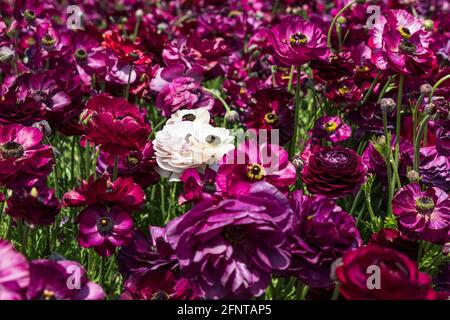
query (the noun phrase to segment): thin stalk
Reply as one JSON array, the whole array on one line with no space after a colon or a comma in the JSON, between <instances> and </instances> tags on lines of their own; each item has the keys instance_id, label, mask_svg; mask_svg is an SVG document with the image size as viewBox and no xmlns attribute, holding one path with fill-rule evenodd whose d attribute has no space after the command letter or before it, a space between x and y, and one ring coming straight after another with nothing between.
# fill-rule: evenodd
<instances>
[{"instance_id":1,"label":"thin stalk","mask_svg":"<svg viewBox=\"0 0 450 320\"><path fill-rule=\"evenodd\" d=\"M399 85L397 95L396 128L395 154L394 155L394 170L398 171L399 161L400 140L401 126L401 119L402 99L403 95L404 75L400 73L399 80Z\"/></svg>"},{"instance_id":2,"label":"thin stalk","mask_svg":"<svg viewBox=\"0 0 450 320\"><path fill-rule=\"evenodd\" d=\"M387 126L387 111L383 109L382 113L383 119L383 124L385 139L385 156L384 154L387 173L387 177L388 197L388 201L387 205L388 205L387 211L388 215L392 215L392 204L393 192L391 191L392 187L392 183L391 181L392 177L390 160L391 158L391 144L390 137Z\"/></svg>"},{"instance_id":3,"label":"thin stalk","mask_svg":"<svg viewBox=\"0 0 450 320\"><path fill-rule=\"evenodd\" d=\"M290 147L290 154L289 154L291 158L295 155L296 147L297 143L299 126L300 110L300 86L301 70L301 66L297 66L297 79L295 95L294 100L295 98L295 104L294 109L295 107L294 124L294 131Z\"/></svg>"},{"instance_id":4,"label":"thin stalk","mask_svg":"<svg viewBox=\"0 0 450 320\"><path fill-rule=\"evenodd\" d=\"M291 92L292 89L293 75L295 67L293 64L290 69L289 78L288 85L288 89L287 87L288 92Z\"/></svg>"},{"instance_id":5,"label":"thin stalk","mask_svg":"<svg viewBox=\"0 0 450 320\"><path fill-rule=\"evenodd\" d=\"M341 15L349 8L357 2L356 0L353 0L340 10L333 19L330 25L327 36L327 46L331 49L332 49L331 40L332 32L337 20L339 17Z\"/></svg>"},{"instance_id":6,"label":"thin stalk","mask_svg":"<svg viewBox=\"0 0 450 320\"><path fill-rule=\"evenodd\" d=\"M331 300L337 300L338 298L340 293L339 292L339 283L337 282L335 282L335 287L332 295Z\"/></svg>"},{"instance_id":7,"label":"thin stalk","mask_svg":"<svg viewBox=\"0 0 450 320\"><path fill-rule=\"evenodd\" d=\"M368 99L371 95L378 81L382 74L381 70L380 72L379 70L375 78L374 79L360 104L360 105L364 105L367 101Z\"/></svg>"},{"instance_id":8,"label":"thin stalk","mask_svg":"<svg viewBox=\"0 0 450 320\"><path fill-rule=\"evenodd\" d=\"M428 125L429 120L431 119L431 115L426 115L421 122L414 142L414 155L413 170L417 172L419 172L420 158L420 147L422 138L426 129Z\"/></svg>"},{"instance_id":9,"label":"thin stalk","mask_svg":"<svg viewBox=\"0 0 450 320\"><path fill-rule=\"evenodd\" d=\"M115 181L117 179L118 173L119 160L119 156L117 154L114 159L113 176L113 181Z\"/></svg>"},{"instance_id":10,"label":"thin stalk","mask_svg":"<svg viewBox=\"0 0 450 320\"><path fill-rule=\"evenodd\" d=\"M384 96L388 88L392 81L393 77L394 76L390 76L383 87L379 95L377 100L377 104L378 104L382 101L381 100Z\"/></svg>"},{"instance_id":11,"label":"thin stalk","mask_svg":"<svg viewBox=\"0 0 450 320\"><path fill-rule=\"evenodd\" d=\"M129 94L131 82L131 77L133 70L133 66L131 63L130 68L130 69L128 77L127 86L126 85L124 96L125 100L128 100L129 98Z\"/></svg>"}]
</instances>

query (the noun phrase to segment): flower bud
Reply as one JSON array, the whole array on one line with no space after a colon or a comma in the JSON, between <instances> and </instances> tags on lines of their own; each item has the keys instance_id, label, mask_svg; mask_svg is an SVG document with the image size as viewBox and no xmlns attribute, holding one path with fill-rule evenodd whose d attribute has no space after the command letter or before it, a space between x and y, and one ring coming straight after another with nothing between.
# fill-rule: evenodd
<instances>
[{"instance_id":1,"label":"flower bud","mask_svg":"<svg viewBox=\"0 0 450 320\"><path fill-rule=\"evenodd\" d=\"M14 56L14 51L9 48L5 46L1 46L3 47L0 47L0 62L7 63L11 62L13 60Z\"/></svg>"},{"instance_id":2,"label":"flower bud","mask_svg":"<svg viewBox=\"0 0 450 320\"><path fill-rule=\"evenodd\" d=\"M344 16L339 16L337 20L337 23L340 24L344 24L348 21L347 20Z\"/></svg>"},{"instance_id":3,"label":"flower bud","mask_svg":"<svg viewBox=\"0 0 450 320\"><path fill-rule=\"evenodd\" d=\"M395 107L395 101L391 98L382 98L380 102L380 107L383 112L391 112Z\"/></svg>"},{"instance_id":4,"label":"flower bud","mask_svg":"<svg viewBox=\"0 0 450 320\"><path fill-rule=\"evenodd\" d=\"M144 13L142 9L137 9L139 10L136 10L135 14L136 18L137 18L139 19L143 17Z\"/></svg>"},{"instance_id":5,"label":"flower bud","mask_svg":"<svg viewBox=\"0 0 450 320\"><path fill-rule=\"evenodd\" d=\"M435 113L436 109L435 105L433 103L429 103L425 106L425 110L424 108L425 113L429 115L433 115Z\"/></svg>"},{"instance_id":6,"label":"flower bud","mask_svg":"<svg viewBox=\"0 0 450 320\"><path fill-rule=\"evenodd\" d=\"M52 132L51 128L49 124L46 120L41 120L41 121L33 123L32 127L38 128L42 133L45 136L50 136Z\"/></svg>"},{"instance_id":7,"label":"flower bud","mask_svg":"<svg viewBox=\"0 0 450 320\"><path fill-rule=\"evenodd\" d=\"M429 95L432 91L432 86L430 84L426 83L420 86L420 90L421 94L425 95Z\"/></svg>"},{"instance_id":8,"label":"flower bud","mask_svg":"<svg viewBox=\"0 0 450 320\"><path fill-rule=\"evenodd\" d=\"M234 110L229 110L231 111L227 111L225 115L225 120L230 123L235 123L239 121L240 119L239 113L238 112Z\"/></svg>"},{"instance_id":9,"label":"flower bud","mask_svg":"<svg viewBox=\"0 0 450 320\"><path fill-rule=\"evenodd\" d=\"M426 31L433 31L434 27L434 22L432 20L428 19L426 19L423 23L423 25Z\"/></svg>"},{"instance_id":10,"label":"flower bud","mask_svg":"<svg viewBox=\"0 0 450 320\"><path fill-rule=\"evenodd\" d=\"M414 170L410 170L409 172L408 170L407 176L408 180L412 183L421 181L420 180L420 176L418 172Z\"/></svg>"},{"instance_id":11,"label":"flower bud","mask_svg":"<svg viewBox=\"0 0 450 320\"><path fill-rule=\"evenodd\" d=\"M304 166L304 163L297 155L292 161L293 166L297 169L300 170L302 170Z\"/></svg>"}]
</instances>

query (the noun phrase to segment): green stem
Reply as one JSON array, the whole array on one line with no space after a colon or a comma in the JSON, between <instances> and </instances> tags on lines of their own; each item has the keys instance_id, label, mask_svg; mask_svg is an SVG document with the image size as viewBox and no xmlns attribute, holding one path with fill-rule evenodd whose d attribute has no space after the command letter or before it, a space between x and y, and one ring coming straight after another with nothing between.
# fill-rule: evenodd
<instances>
[{"instance_id":1,"label":"green stem","mask_svg":"<svg viewBox=\"0 0 450 320\"><path fill-rule=\"evenodd\" d=\"M420 147L422 138L426 129L428 125L429 120L431 119L431 115L426 115L421 122L414 142L414 155L413 170L417 172L419 172L420 158Z\"/></svg>"},{"instance_id":2,"label":"green stem","mask_svg":"<svg viewBox=\"0 0 450 320\"><path fill-rule=\"evenodd\" d=\"M392 187L391 178L392 180L391 166L390 161L391 157L390 152L391 154L391 146L390 135L388 131L387 124L387 111L383 109L382 113L383 119L383 124L385 140L385 156L384 154L386 168L387 172L387 179L388 195L387 212L389 216L392 214L392 204L393 192L391 191Z\"/></svg>"},{"instance_id":3,"label":"green stem","mask_svg":"<svg viewBox=\"0 0 450 320\"><path fill-rule=\"evenodd\" d=\"M142 19L141 17L137 17L136 19L136 23L135 26L134 31L131 38L134 43L137 37L140 25Z\"/></svg>"},{"instance_id":4,"label":"green stem","mask_svg":"<svg viewBox=\"0 0 450 320\"><path fill-rule=\"evenodd\" d=\"M370 88L369 88L360 104L361 106L365 104L372 93L378 81L382 74L381 70L380 72L379 70L376 76L371 84Z\"/></svg>"},{"instance_id":5,"label":"green stem","mask_svg":"<svg viewBox=\"0 0 450 320\"><path fill-rule=\"evenodd\" d=\"M377 100L377 104L380 104L381 100L384 96L388 88L392 81L393 77L394 76L390 76L383 87L379 95Z\"/></svg>"},{"instance_id":6,"label":"green stem","mask_svg":"<svg viewBox=\"0 0 450 320\"><path fill-rule=\"evenodd\" d=\"M295 107L294 105L295 110L294 121L294 131L290 146L290 152L289 154L291 159L294 155L295 155L298 137L299 124L300 112L300 90L301 66L297 66L297 78L295 95L294 99Z\"/></svg>"},{"instance_id":7,"label":"green stem","mask_svg":"<svg viewBox=\"0 0 450 320\"><path fill-rule=\"evenodd\" d=\"M341 15L349 8L357 2L356 0L353 0L339 11L335 17L333 19L329 28L327 36L327 46L331 49L332 49L331 40L332 32L337 20L339 17Z\"/></svg>"},{"instance_id":8,"label":"green stem","mask_svg":"<svg viewBox=\"0 0 450 320\"><path fill-rule=\"evenodd\" d=\"M118 173L119 160L119 156L117 154L114 159L113 176L113 181L115 181L117 179Z\"/></svg>"},{"instance_id":9,"label":"green stem","mask_svg":"<svg viewBox=\"0 0 450 320\"><path fill-rule=\"evenodd\" d=\"M337 282L335 282L335 287L332 295L331 300L337 300L338 298L340 293L339 292L339 283Z\"/></svg>"},{"instance_id":10,"label":"green stem","mask_svg":"<svg viewBox=\"0 0 450 320\"><path fill-rule=\"evenodd\" d=\"M434 94L436 90L441 84L447 80L449 80L450 78L450 74L447 75L443 77L435 83L435 84L432 89L432 91L430 95L430 101L431 103L431 98Z\"/></svg>"},{"instance_id":11,"label":"green stem","mask_svg":"<svg viewBox=\"0 0 450 320\"><path fill-rule=\"evenodd\" d=\"M293 64L290 69L289 78L288 85L288 89L287 87L288 92L291 92L292 89L293 75L295 67Z\"/></svg>"},{"instance_id":12,"label":"green stem","mask_svg":"<svg viewBox=\"0 0 450 320\"><path fill-rule=\"evenodd\" d=\"M353 202L351 209L349 213L351 214L349 215L353 215L357 205L361 196L363 191L361 187L357 194L354 201Z\"/></svg>"},{"instance_id":13,"label":"green stem","mask_svg":"<svg viewBox=\"0 0 450 320\"><path fill-rule=\"evenodd\" d=\"M404 75L400 73L399 79L399 83L397 95L396 128L396 140L395 145L394 166L394 170L398 171L399 161L400 140L401 126L401 119L402 99L403 95Z\"/></svg>"},{"instance_id":14,"label":"green stem","mask_svg":"<svg viewBox=\"0 0 450 320\"><path fill-rule=\"evenodd\" d=\"M217 90L206 89L208 88L203 87L203 91L204 90L212 95L220 101L224 107L227 112L230 112L231 110L229 106L226 102L221 96L220 94L215 91Z\"/></svg>"}]
</instances>

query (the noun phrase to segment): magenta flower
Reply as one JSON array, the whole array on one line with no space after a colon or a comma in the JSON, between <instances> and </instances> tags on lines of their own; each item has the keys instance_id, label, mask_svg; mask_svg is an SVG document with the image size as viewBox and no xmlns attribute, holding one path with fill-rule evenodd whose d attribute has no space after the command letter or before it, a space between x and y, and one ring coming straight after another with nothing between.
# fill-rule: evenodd
<instances>
[{"instance_id":1,"label":"magenta flower","mask_svg":"<svg viewBox=\"0 0 450 320\"><path fill-rule=\"evenodd\" d=\"M92 175L87 183L84 179L81 186L66 193L63 198L63 206L74 207L86 206L96 204L106 204L110 206L114 205L122 207L127 209L138 210L144 202L145 195L141 187L135 183L131 177L125 178L120 177L112 183L106 176L100 177L96 181Z\"/></svg>"},{"instance_id":2,"label":"magenta flower","mask_svg":"<svg viewBox=\"0 0 450 320\"><path fill-rule=\"evenodd\" d=\"M434 187L429 188L425 191L421 191L420 185L416 183L412 183L401 188L396 194L393 200L393 212L398 218L399 226L404 233L413 238L429 241L442 244L450 241L450 199L448 194L442 190Z\"/></svg>"},{"instance_id":3,"label":"magenta flower","mask_svg":"<svg viewBox=\"0 0 450 320\"><path fill-rule=\"evenodd\" d=\"M10 188L30 187L38 181L43 179L50 173L53 163L53 155L51 147L40 144L43 136L40 130L36 128L13 124L11 125L0 126L0 185L6 185Z\"/></svg>"},{"instance_id":4,"label":"magenta flower","mask_svg":"<svg viewBox=\"0 0 450 320\"><path fill-rule=\"evenodd\" d=\"M167 240L174 249L181 267L182 275L190 279L198 288L202 296L209 298L239 298L243 299L261 295L269 284L271 271L284 270L290 265L290 254L285 250L286 240L284 232L288 224L291 214L288 201L284 195L274 187L264 182L260 182L253 185L247 194L243 194L237 199L224 200L215 206L209 199L201 202L188 212L172 221L167 226Z\"/></svg>"},{"instance_id":5,"label":"magenta flower","mask_svg":"<svg viewBox=\"0 0 450 320\"><path fill-rule=\"evenodd\" d=\"M431 146L429 147L423 147L420 149L421 159L421 164L419 169L421 177L423 182L430 186L434 186L440 188L448 193L450 190L450 157L444 153L440 153L443 151L435 146Z\"/></svg>"},{"instance_id":6,"label":"magenta flower","mask_svg":"<svg viewBox=\"0 0 450 320\"><path fill-rule=\"evenodd\" d=\"M25 257L20 253L16 251L12 244L5 240L0 239L0 257L1 255L0 264L0 300L20 300L24 299L24 294L30 280L29 271L29 265Z\"/></svg>"},{"instance_id":7,"label":"magenta flower","mask_svg":"<svg viewBox=\"0 0 450 320\"><path fill-rule=\"evenodd\" d=\"M385 15L381 15L379 21L372 30L372 36L369 41L369 45L372 50L372 61L381 70L389 70L405 74L415 74L428 73L436 66L436 59L434 53L429 49L430 41L430 34L423 28L423 21L404 10L389 10Z\"/></svg>"},{"instance_id":8,"label":"magenta flower","mask_svg":"<svg viewBox=\"0 0 450 320\"><path fill-rule=\"evenodd\" d=\"M93 247L98 254L102 256L109 256L114 253L116 248L122 245L131 239L133 230L133 220L126 210L117 206L109 207L102 205L91 205L82 211L78 217L77 221L79 226L78 240L80 245L85 248L89 248Z\"/></svg>"},{"instance_id":9,"label":"magenta flower","mask_svg":"<svg viewBox=\"0 0 450 320\"><path fill-rule=\"evenodd\" d=\"M342 121L339 117L327 116L323 116L317 120L316 124L312 132L314 138L323 139L330 141L334 143L340 142L349 139L352 133L351 127Z\"/></svg>"},{"instance_id":10,"label":"magenta flower","mask_svg":"<svg viewBox=\"0 0 450 320\"><path fill-rule=\"evenodd\" d=\"M147 142L151 130L149 125L145 122L137 106L132 105L122 98L115 98L102 94L92 98L87 104L85 113L82 118L83 123L85 123L84 133L89 140L99 145L102 151L115 155L124 155L130 152L142 149Z\"/></svg>"},{"instance_id":11,"label":"magenta flower","mask_svg":"<svg viewBox=\"0 0 450 320\"><path fill-rule=\"evenodd\" d=\"M308 61L317 60L326 60L329 55L329 50L326 42L326 37L320 28L312 22L306 21L298 16L289 16L282 19L278 25L272 27L269 34L269 38L275 54L274 55L275 61L287 66L296 65L301 65Z\"/></svg>"},{"instance_id":12,"label":"magenta flower","mask_svg":"<svg viewBox=\"0 0 450 320\"><path fill-rule=\"evenodd\" d=\"M73 261L63 260L55 261L54 260L33 260L30 264L30 283L28 287L26 295L28 300L103 300L105 296L103 289L97 284L88 280L85 269L79 264ZM79 276L79 279L70 280L74 275ZM79 288L75 287L79 285Z\"/></svg>"},{"instance_id":13,"label":"magenta flower","mask_svg":"<svg viewBox=\"0 0 450 320\"><path fill-rule=\"evenodd\" d=\"M203 200L208 199L214 201L218 201L222 199L221 192L216 182L217 173L213 170L207 167L204 174L202 174L196 169L192 168L190 169L186 169L180 177L180 179L184 184L184 191L179 197L178 201L180 205L182 205L191 202L197 203Z\"/></svg>"},{"instance_id":14,"label":"magenta flower","mask_svg":"<svg viewBox=\"0 0 450 320\"><path fill-rule=\"evenodd\" d=\"M285 190L296 181L296 168L290 163L287 152L280 146L273 144L259 144L247 141L242 143L238 148L231 151L225 155L221 162L217 175L216 182L222 192L230 194L239 195L246 194L250 189L253 183L263 180L283 190Z\"/></svg>"},{"instance_id":15,"label":"magenta flower","mask_svg":"<svg viewBox=\"0 0 450 320\"><path fill-rule=\"evenodd\" d=\"M11 197L8 198L7 207L5 211L7 214L16 219L23 219L27 224L40 226L53 224L57 215L59 214L61 207L59 200L55 197L55 190L44 187L34 187L29 190L23 189L15 190Z\"/></svg>"}]
</instances>

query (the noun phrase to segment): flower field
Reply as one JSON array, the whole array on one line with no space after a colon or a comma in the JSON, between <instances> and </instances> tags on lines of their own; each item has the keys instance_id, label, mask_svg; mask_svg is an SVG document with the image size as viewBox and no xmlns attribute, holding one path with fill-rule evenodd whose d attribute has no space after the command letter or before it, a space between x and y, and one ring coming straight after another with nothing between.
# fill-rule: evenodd
<instances>
[{"instance_id":1,"label":"flower field","mask_svg":"<svg viewBox=\"0 0 450 320\"><path fill-rule=\"evenodd\" d=\"M282 0L72 1L0 0L0 300L202 300L206 299L261 300L447 300L450 294L450 2L446 0L366 0L302 1Z\"/></svg>"}]
</instances>

